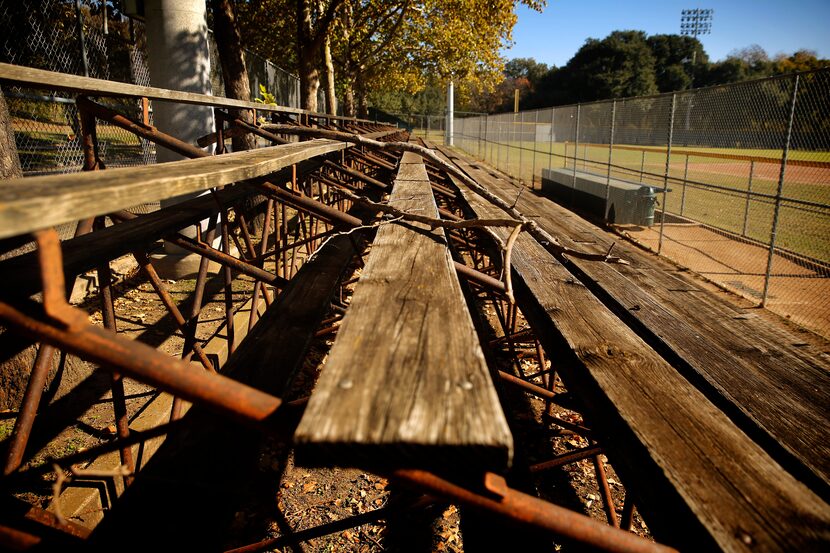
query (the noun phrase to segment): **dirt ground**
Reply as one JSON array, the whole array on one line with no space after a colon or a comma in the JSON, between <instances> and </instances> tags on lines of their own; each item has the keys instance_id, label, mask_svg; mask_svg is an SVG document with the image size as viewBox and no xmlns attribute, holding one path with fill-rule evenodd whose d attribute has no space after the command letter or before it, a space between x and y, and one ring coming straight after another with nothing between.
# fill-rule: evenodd
<instances>
[{"instance_id":1,"label":"dirt ground","mask_svg":"<svg viewBox=\"0 0 830 553\"><path fill-rule=\"evenodd\" d=\"M768 250L756 244L737 240L702 225L692 224L674 224L666 222L664 229L662 255L732 292L744 297L757 304L763 296ZM830 336L830 281L825 272L819 268L776 254L774 258L766 307L771 311L811 330L824 337ZM631 240L653 251L658 248L660 225L648 228L621 224L617 230Z\"/></svg>"}]
</instances>

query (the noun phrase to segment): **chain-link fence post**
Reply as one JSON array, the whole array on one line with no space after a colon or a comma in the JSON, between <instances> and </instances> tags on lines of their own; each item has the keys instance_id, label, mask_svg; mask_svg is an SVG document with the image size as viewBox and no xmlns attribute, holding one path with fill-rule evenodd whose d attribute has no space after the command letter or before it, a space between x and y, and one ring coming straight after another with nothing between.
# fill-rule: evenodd
<instances>
[{"instance_id":1,"label":"chain-link fence post","mask_svg":"<svg viewBox=\"0 0 830 553\"><path fill-rule=\"evenodd\" d=\"M782 153L780 170L776 194L770 238L764 285L760 306L765 307L768 296L770 277L774 255L777 230L779 219L783 188L792 133L799 82L799 75L795 74L786 133Z\"/></svg>"},{"instance_id":2,"label":"chain-link fence post","mask_svg":"<svg viewBox=\"0 0 830 553\"><path fill-rule=\"evenodd\" d=\"M518 122L514 119L514 130L517 130L516 136L519 149L519 162L518 169L515 174L521 184L522 180L523 172L523 162L524 124L524 112L521 112Z\"/></svg>"},{"instance_id":3,"label":"chain-link fence post","mask_svg":"<svg viewBox=\"0 0 830 553\"><path fill-rule=\"evenodd\" d=\"M680 212L680 216L683 216L685 207L686 191L689 163L689 156L688 152L685 156L684 174L682 183L681 192Z\"/></svg>"},{"instance_id":4,"label":"chain-link fence post","mask_svg":"<svg viewBox=\"0 0 830 553\"><path fill-rule=\"evenodd\" d=\"M748 180L747 189L743 219L742 234L743 238L747 236L748 222L750 203L752 192L752 188L755 164L755 159L751 159L750 162L749 176Z\"/></svg>"},{"instance_id":5,"label":"chain-link fence post","mask_svg":"<svg viewBox=\"0 0 830 553\"><path fill-rule=\"evenodd\" d=\"M556 108L551 108L550 128L549 145L549 161L548 166L549 172L552 168L554 153L555 129L554 130L555 122L555 116Z\"/></svg>"},{"instance_id":6,"label":"chain-link fence post","mask_svg":"<svg viewBox=\"0 0 830 553\"><path fill-rule=\"evenodd\" d=\"M579 138L580 122L581 104L577 104L576 119L574 141L573 168L572 187L575 192L576 186L576 182L577 162L578 156ZM574 192L571 199L573 199Z\"/></svg>"},{"instance_id":7,"label":"chain-link fence post","mask_svg":"<svg viewBox=\"0 0 830 553\"><path fill-rule=\"evenodd\" d=\"M533 124L533 168L530 174L530 189L533 190L533 185L536 178L536 153L539 149L539 111L537 108ZM542 182L541 175L539 178L539 186L541 189Z\"/></svg>"},{"instance_id":8,"label":"chain-link fence post","mask_svg":"<svg viewBox=\"0 0 830 553\"><path fill-rule=\"evenodd\" d=\"M608 215L610 196L612 164L614 137L616 113L616 99L612 103L612 107L609 138L608 157L607 167L606 186L605 194L604 219L608 223Z\"/></svg>"},{"instance_id":9,"label":"chain-link fence post","mask_svg":"<svg viewBox=\"0 0 830 553\"><path fill-rule=\"evenodd\" d=\"M672 144L673 140L674 120L676 101L676 94L672 94L668 130L668 135L665 167L663 183L663 187L661 211L661 219L658 243L657 254L661 253L664 235L664 227L666 218L667 204L668 181L670 169Z\"/></svg>"}]
</instances>

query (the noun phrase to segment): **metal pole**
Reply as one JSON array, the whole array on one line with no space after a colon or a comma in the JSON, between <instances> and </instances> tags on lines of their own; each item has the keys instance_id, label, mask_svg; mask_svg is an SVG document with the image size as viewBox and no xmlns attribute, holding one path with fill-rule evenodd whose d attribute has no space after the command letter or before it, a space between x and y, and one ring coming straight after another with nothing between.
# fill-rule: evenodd
<instances>
[{"instance_id":1,"label":"metal pole","mask_svg":"<svg viewBox=\"0 0 830 553\"><path fill-rule=\"evenodd\" d=\"M782 154L781 166L776 194L769 248L767 264L765 275L764 287L760 306L765 307L768 296L770 277L776 241L782 194L793 125L797 94L799 82L799 76L797 73L795 77L791 101L789 119Z\"/></svg>"},{"instance_id":2,"label":"metal pole","mask_svg":"<svg viewBox=\"0 0 830 553\"><path fill-rule=\"evenodd\" d=\"M488 115L484 114L482 117L484 125L482 137L482 141L483 145L482 149L483 151L480 157L482 160L487 161L488 155Z\"/></svg>"},{"instance_id":3,"label":"metal pole","mask_svg":"<svg viewBox=\"0 0 830 553\"><path fill-rule=\"evenodd\" d=\"M667 205L667 187L670 168L670 161L673 136L673 128L676 100L676 94L672 94L668 135L668 139L664 175L662 201L661 219L657 253L659 255L661 252L664 234L664 226L666 217Z\"/></svg>"},{"instance_id":4,"label":"metal pole","mask_svg":"<svg viewBox=\"0 0 830 553\"><path fill-rule=\"evenodd\" d=\"M478 137L478 158L481 159L482 157L482 122L484 118L480 116L476 119L478 119L478 129L477 133Z\"/></svg>"},{"instance_id":5,"label":"metal pole","mask_svg":"<svg viewBox=\"0 0 830 553\"><path fill-rule=\"evenodd\" d=\"M548 169L550 170L552 167L553 156L555 135L554 131L555 115L555 108L551 108L551 118L550 135L549 156L549 160Z\"/></svg>"},{"instance_id":6,"label":"metal pole","mask_svg":"<svg viewBox=\"0 0 830 553\"><path fill-rule=\"evenodd\" d=\"M535 113L535 120L533 129L533 159L532 163L531 184L531 190L534 186L536 163L537 146L536 142L538 126L539 111L537 110Z\"/></svg>"},{"instance_id":7,"label":"metal pole","mask_svg":"<svg viewBox=\"0 0 830 553\"><path fill-rule=\"evenodd\" d=\"M81 1L77 0L75 1L76 23L76 30L78 37L79 45L84 73L84 76L89 77L89 67L86 49L82 18Z\"/></svg>"},{"instance_id":8,"label":"metal pole","mask_svg":"<svg viewBox=\"0 0 830 553\"><path fill-rule=\"evenodd\" d=\"M519 165L516 174L520 182L522 181L523 169L523 162L524 124L524 113L520 113L520 118L518 122L518 130L517 134L519 151ZM516 122L514 119L514 129L516 126Z\"/></svg>"},{"instance_id":9,"label":"metal pole","mask_svg":"<svg viewBox=\"0 0 830 553\"><path fill-rule=\"evenodd\" d=\"M572 187L575 191L576 183L577 161L578 154L579 138L580 118L581 108L581 104L577 104L576 123L575 134L574 151L573 170ZM574 197L572 192L571 202L573 202Z\"/></svg>"},{"instance_id":10,"label":"metal pole","mask_svg":"<svg viewBox=\"0 0 830 553\"><path fill-rule=\"evenodd\" d=\"M447 90L447 110L446 133L446 143L449 147L454 145L454 131L453 127L454 109L454 85L452 80L450 79Z\"/></svg>"},{"instance_id":11,"label":"metal pole","mask_svg":"<svg viewBox=\"0 0 830 553\"><path fill-rule=\"evenodd\" d=\"M748 225L748 219L749 211L752 189L752 184L754 172L755 159L750 160L750 167L747 192L745 203L744 217L743 221L742 236L746 237Z\"/></svg>"},{"instance_id":12,"label":"metal pole","mask_svg":"<svg viewBox=\"0 0 830 553\"><path fill-rule=\"evenodd\" d=\"M612 103L612 109L608 152L607 175L605 197L604 218L607 223L608 221L608 215L610 195L610 185L612 165L613 145L614 139L616 107L616 102L615 99Z\"/></svg>"},{"instance_id":13,"label":"metal pole","mask_svg":"<svg viewBox=\"0 0 830 553\"><path fill-rule=\"evenodd\" d=\"M646 152L647 151L643 150L642 153L641 161L640 176L639 182L641 183L643 182L644 170L644 163Z\"/></svg>"},{"instance_id":14,"label":"metal pole","mask_svg":"<svg viewBox=\"0 0 830 553\"><path fill-rule=\"evenodd\" d=\"M681 195L681 199L680 214L682 217L684 213L685 203L686 188L688 171L689 159L689 154L686 154L685 160L684 175L682 184Z\"/></svg>"}]
</instances>

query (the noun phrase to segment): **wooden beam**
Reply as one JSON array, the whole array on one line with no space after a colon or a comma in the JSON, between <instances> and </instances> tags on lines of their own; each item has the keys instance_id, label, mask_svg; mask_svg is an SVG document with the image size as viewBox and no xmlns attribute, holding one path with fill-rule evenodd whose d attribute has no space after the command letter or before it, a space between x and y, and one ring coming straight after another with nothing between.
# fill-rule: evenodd
<instances>
[{"instance_id":1,"label":"wooden beam","mask_svg":"<svg viewBox=\"0 0 830 553\"><path fill-rule=\"evenodd\" d=\"M504 469L512 457L512 438L502 411L459 284L442 229L431 231L426 225L406 223L381 226L327 362L295 436L299 462L316 465L409 466L446 470L483 469ZM403 155L389 204L404 210L414 210L423 215L437 217L437 210L422 159L410 152Z\"/></svg>"},{"instance_id":2,"label":"wooden beam","mask_svg":"<svg viewBox=\"0 0 830 553\"><path fill-rule=\"evenodd\" d=\"M524 232L514 244L512 268L520 307L569 387L588 406L597 440L606 447L612 464L636 496L637 505L657 540L687 550L763 551L796 550L821 550L830 538L830 507L802 483L784 470L700 391L611 312L556 259ZM496 216L500 211L458 183L464 197L479 217ZM479 183L492 187L491 181L476 173ZM457 157L458 165L467 170L468 162Z\"/></svg>"},{"instance_id":3,"label":"wooden beam","mask_svg":"<svg viewBox=\"0 0 830 553\"><path fill-rule=\"evenodd\" d=\"M223 186L239 181L265 176L305 160L347 148L346 143L328 140L307 141L209 157L136 167L110 169L101 171L21 178L4 181L0 191L0 239L90 217L102 215L154 201Z\"/></svg>"},{"instance_id":4,"label":"wooden beam","mask_svg":"<svg viewBox=\"0 0 830 553\"><path fill-rule=\"evenodd\" d=\"M309 111L296 108L236 100L222 97L143 86L44 70L4 63L0 63L0 82L18 86L77 93L96 96L115 97L147 98L153 100L219 107L242 109L254 109L261 112L275 112L310 116L359 123L370 123L370 121Z\"/></svg>"}]
</instances>

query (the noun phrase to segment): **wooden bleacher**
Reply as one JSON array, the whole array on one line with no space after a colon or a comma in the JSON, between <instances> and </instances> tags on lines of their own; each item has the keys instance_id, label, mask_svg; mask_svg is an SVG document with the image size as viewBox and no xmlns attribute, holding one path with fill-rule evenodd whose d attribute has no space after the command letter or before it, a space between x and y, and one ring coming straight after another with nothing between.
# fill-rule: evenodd
<instances>
[{"instance_id":1,"label":"wooden bleacher","mask_svg":"<svg viewBox=\"0 0 830 553\"><path fill-rule=\"evenodd\" d=\"M295 437L298 453L307 463L364 466L412 466L424 468L475 466L488 470L503 470L509 465L513 450L512 438L494 388L453 264L442 228L431 231L426 224L381 225L328 360ZM431 217L439 216L423 160L415 154L405 153L400 163L389 204L399 209Z\"/></svg>"},{"instance_id":2,"label":"wooden bleacher","mask_svg":"<svg viewBox=\"0 0 830 553\"><path fill-rule=\"evenodd\" d=\"M656 264L654 258L622 245L614 251L632 265L614 265L571 259L558 261L526 234L516 242L512 265L519 304L570 389L584 402L618 472L634 485L638 507L654 524L655 537L691 551L715 550L821 551L830 539L830 511L821 482L827 462L828 365L824 356L807 353L791 345L799 341L741 314L710 296L692 281ZM519 209L568 245L605 253L613 239L552 202L527 192L519 197ZM455 150L438 149L471 177L510 203L517 197L518 188ZM463 192L471 208L479 218L497 215L498 210L472 193ZM600 300L611 297L636 315L639 324L632 324ZM800 468L791 462L782 468L778 448L768 446L775 442L803 464ZM651 347L656 335L676 355L667 355L667 347ZM682 296L670 301L665 296L675 289ZM705 383L687 373L690 364ZM742 427L747 418L755 426L748 432ZM736 421L731 418L736 410L747 416ZM711 398L713 388L723 395ZM760 430L770 434L759 438ZM662 286L662 295L653 291Z\"/></svg>"}]
</instances>

